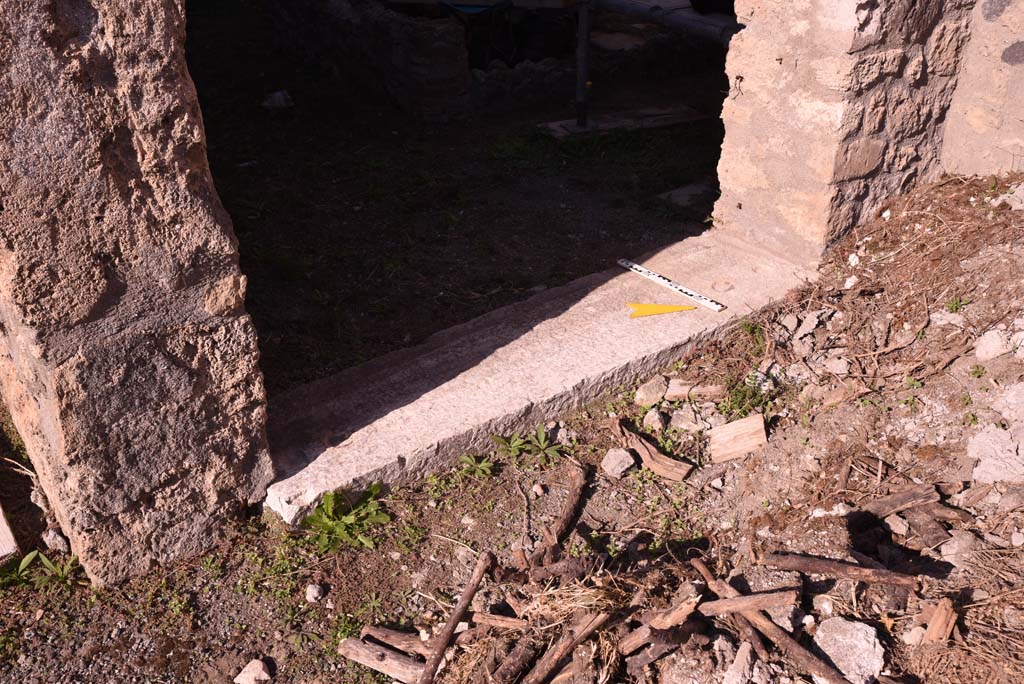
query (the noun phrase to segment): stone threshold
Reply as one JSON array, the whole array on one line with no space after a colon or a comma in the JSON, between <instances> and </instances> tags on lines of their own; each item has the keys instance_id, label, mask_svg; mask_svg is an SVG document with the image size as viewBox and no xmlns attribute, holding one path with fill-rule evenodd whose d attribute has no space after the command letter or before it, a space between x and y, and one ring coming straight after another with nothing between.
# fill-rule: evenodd
<instances>
[{"instance_id":1,"label":"stone threshold","mask_svg":"<svg viewBox=\"0 0 1024 684\"><path fill-rule=\"evenodd\" d=\"M596 398L664 368L678 358L685 349L786 294L792 288L815 276L814 263L797 263L742 240L721 229L712 229L636 261L728 306L721 314L704 309L630 320L627 302L683 303L683 297L619 268L588 276L435 334L421 345L385 355L366 364L292 390L269 404L269 435L278 479L268 489L265 505L289 523L297 523L314 508L325 492L363 489L372 482L392 484L419 478L432 470L448 467L460 454L487 451L491 435L529 430L548 417L575 412Z\"/></svg>"}]
</instances>

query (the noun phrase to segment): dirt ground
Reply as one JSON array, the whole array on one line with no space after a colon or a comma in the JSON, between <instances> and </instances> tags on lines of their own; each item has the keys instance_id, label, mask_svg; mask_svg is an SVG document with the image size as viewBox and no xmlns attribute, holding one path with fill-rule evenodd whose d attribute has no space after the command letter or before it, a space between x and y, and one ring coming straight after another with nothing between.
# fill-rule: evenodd
<instances>
[{"instance_id":1,"label":"dirt ground","mask_svg":"<svg viewBox=\"0 0 1024 684\"><path fill-rule=\"evenodd\" d=\"M723 133L718 115L726 87L722 55L697 54L665 64L619 66L614 77L594 74L594 109L600 112L647 106L689 105L710 115L706 121L656 130L629 132L560 144L535 132L538 123L575 117L570 91L565 98L514 111L440 125L420 124L377 94L336 75L329 56L314 64L290 51L264 2L230 0L214 3L188 2L188 60L203 111L214 180L240 240L241 266L248 279L247 305L259 332L262 366L270 394L420 341L435 332L575 278L609 268L621 257L633 258L702 230L714 199L713 193L684 211L658 200L657 195L693 181L713 181ZM268 93L287 90L295 106L272 112L260 107Z\"/></svg>"},{"instance_id":2,"label":"dirt ground","mask_svg":"<svg viewBox=\"0 0 1024 684\"><path fill-rule=\"evenodd\" d=\"M837 616L868 626L885 658L879 677L885 682L1020 682L1024 677L1024 477L1006 470L989 482L976 458L986 440L1008 440L1023 423L1024 354L1011 347L989 359L983 345L1024 330L1024 216L998 199L1014 179L947 179L892 201L886 211L835 246L822 264L818 280L682 357L664 373L703 385L726 385L725 397L709 403L656 401L655 407L637 406L633 387L575 416L555 416L533 450L505 442L490 453L467 456L450 471L394 490L349 509L341 503L326 529L351 541L254 517L232 529L228 539L204 557L115 588L89 588L78 571L51 572L34 563L23 583L7 571L0 599L0 682L229 682L251 658L264 658L279 684L390 681L336 655L339 642L372 624L410 631L436 628L461 592L481 551L491 550L504 570L515 566L516 549L543 548L543 529L560 516L577 465L591 470L580 512L560 550L587 569L582 577L529 582L509 570L486 580L473 609L528 620L523 632L480 631L439 676L445 682L474 681L488 654L526 638L554 640L562 622L593 608L618 615L596 638L595 681L720 682L746 636L731 619L699 617L665 657L645 667L637 655L616 655L615 644L637 622L625 612L632 596L645 611L665 606L678 586L701 579L686 561L702 557L713 573L747 592L796 585L799 604L772 616L809 649L822 623ZM609 416L623 419L670 457L696 467L683 482L666 481L644 468L614 480L598 466L609 448L619 446L607 426ZM765 570L764 553L810 554L918 577L914 588ZM712 464L707 444L707 429L752 414L765 416L769 444L745 458ZM757 658L748 680L759 684L810 681L799 665L769 646L766 659ZM885 496L915 487L928 489L933 500L881 519L868 512ZM956 620L947 636L919 644L942 599L949 599ZM312 583L327 593L313 603L304 594Z\"/></svg>"}]
</instances>

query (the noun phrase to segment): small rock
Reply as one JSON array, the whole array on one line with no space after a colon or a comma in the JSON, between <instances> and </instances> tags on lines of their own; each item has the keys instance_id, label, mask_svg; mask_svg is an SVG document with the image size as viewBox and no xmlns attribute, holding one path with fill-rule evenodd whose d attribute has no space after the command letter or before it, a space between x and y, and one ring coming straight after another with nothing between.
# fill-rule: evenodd
<instances>
[{"instance_id":1,"label":"small rock","mask_svg":"<svg viewBox=\"0 0 1024 684\"><path fill-rule=\"evenodd\" d=\"M747 684L750 680L752 674L753 664L753 656L751 643L745 640L737 649L736 654L722 680L722 684Z\"/></svg>"},{"instance_id":2,"label":"small rock","mask_svg":"<svg viewBox=\"0 0 1024 684\"><path fill-rule=\"evenodd\" d=\"M1019 547L1024 546L1024 533L1018 532L1020 531L1016 531L1011 534L1010 538L1010 542L1013 547Z\"/></svg>"},{"instance_id":3,"label":"small rock","mask_svg":"<svg viewBox=\"0 0 1024 684\"><path fill-rule=\"evenodd\" d=\"M316 603L323 599L326 595L326 589L323 585L317 584L308 584L305 590L305 598L308 603Z\"/></svg>"},{"instance_id":4,"label":"small rock","mask_svg":"<svg viewBox=\"0 0 1024 684\"><path fill-rule=\"evenodd\" d=\"M900 536L907 536L909 532L909 525L905 520L896 514L893 514L886 517L884 521L890 531Z\"/></svg>"},{"instance_id":5,"label":"small rock","mask_svg":"<svg viewBox=\"0 0 1024 684\"><path fill-rule=\"evenodd\" d=\"M959 568L964 567L970 559L977 547L979 542L977 538L969 531L962 530L953 532L951 538L940 547L940 552L942 559Z\"/></svg>"},{"instance_id":6,"label":"small rock","mask_svg":"<svg viewBox=\"0 0 1024 684\"><path fill-rule=\"evenodd\" d=\"M640 386L636 391L634 398L634 403L638 406L647 407L652 406L660 402L664 396L668 388L668 380L662 376L657 376Z\"/></svg>"},{"instance_id":7,"label":"small rock","mask_svg":"<svg viewBox=\"0 0 1024 684\"><path fill-rule=\"evenodd\" d=\"M845 279L843 286L843 290L849 290L856 286L859 281L859 277L855 275L851 275Z\"/></svg>"},{"instance_id":8,"label":"small rock","mask_svg":"<svg viewBox=\"0 0 1024 684\"><path fill-rule=\"evenodd\" d=\"M859 255L855 253L851 253L848 257L847 261L850 267L855 267L859 265L861 260Z\"/></svg>"},{"instance_id":9,"label":"small rock","mask_svg":"<svg viewBox=\"0 0 1024 684\"><path fill-rule=\"evenodd\" d=\"M825 361L824 366L827 371L841 377L846 376L849 372L850 366L850 362L846 359L842 357L830 357Z\"/></svg>"},{"instance_id":10,"label":"small rock","mask_svg":"<svg viewBox=\"0 0 1024 684\"><path fill-rule=\"evenodd\" d=\"M1010 430L1004 430L994 425L990 425L969 439L967 446L967 456L977 462L973 471L973 480L977 483L990 483L1001 482L1024 483L1024 453L1022 453L1021 445Z\"/></svg>"},{"instance_id":11,"label":"small rock","mask_svg":"<svg viewBox=\"0 0 1024 684\"><path fill-rule=\"evenodd\" d=\"M722 490L724 486L724 480L720 477L712 480L709 484L710 487L718 491Z\"/></svg>"},{"instance_id":12,"label":"small rock","mask_svg":"<svg viewBox=\"0 0 1024 684\"><path fill-rule=\"evenodd\" d=\"M975 348L975 354L978 361L988 361L1013 351L1009 335L1007 332L993 329L985 333L976 341Z\"/></svg>"},{"instance_id":13,"label":"small rock","mask_svg":"<svg viewBox=\"0 0 1024 684\"><path fill-rule=\"evenodd\" d=\"M952 313L942 309L930 314L930 324L937 326L943 326L948 325L960 328L964 328L965 322L964 315L957 313Z\"/></svg>"},{"instance_id":14,"label":"small rock","mask_svg":"<svg viewBox=\"0 0 1024 684\"><path fill-rule=\"evenodd\" d=\"M270 681L272 678L268 667L262 659L254 659L247 664L233 680L235 684L254 684L258 682Z\"/></svg>"},{"instance_id":15,"label":"small rock","mask_svg":"<svg viewBox=\"0 0 1024 684\"><path fill-rule=\"evenodd\" d=\"M810 334L817 328L820 323L821 311L817 311L815 312L810 312L805 316L800 325L794 334L794 338L798 339Z\"/></svg>"},{"instance_id":16,"label":"small rock","mask_svg":"<svg viewBox=\"0 0 1024 684\"><path fill-rule=\"evenodd\" d=\"M870 684L875 681L881 672L885 661L885 653L874 628L867 624L834 616L822 622L815 633L814 640L818 647L853 684Z\"/></svg>"},{"instance_id":17,"label":"small rock","mask_svg":"<svg viewBox=\"0 0 1024 684\"><path fill-rule=\"evenodd\" d=\"M70 554L71 551L69 543L60 530L51 527L46 529L41 536L42 541L46 545L47 549L58 554Z\"/></svg>"},{"instance_id":18,"label":"small rock","mask_svg":"<svg viewBox=\"0 0 1024 684\"><path fill-rule=\"evenodd\" d=\"M668 425L668 420L665 415L665 414L658 410L653 408L648 411L643 420L643 427L656 432L664 431Z\"/></svg>"},{"instance_id":19,"label":"small rock","mask_svg":"<svg viewBox=\"0 0 1024 684\"><path fill-rule=\"evenodd\" d=\"M601 468L607 475L615 479L620 479L636 466L636 460L632 451L627 449L619 448L614 448L609 450L601 462Z\"/></svg>"},{"instance_id":20,"label":"small rock","mask_svg":"<svg viewBox=\"0 0 1024 684\"><path fill-rule=\"evenodd\" d=\"M266 96L261 105L264 109L271 110L281 110L293 107L294 102L287 90L281 90L270 93Z\"/></svg>"},{"instance_id":21,"label":"small rock","mask_svg":"<svg viewBox=\"0 0 1024 684\"><path fill-rule=\"evenodd\" d=\"M780 320L780 324L788 331L791 333L795 332L799 324L799 318L794 314L788 314Z\"/></svg>"},{"instance_id":22,"label":"small rock","mask_svg":"<svg viewBox=\"0 0 1024 684\"><path fill-rule=\"evenodd\" d=\"M812 603L814 609L818 614L824 618L828 618L832 616L835 608L833 599L827 595L819 594L814 596Z\"/></svg>"},{"instance_id":23,"label":"small rock","mask_svg":"<svg viewBox=\"0 0 1024 684\"><path fill-rule=\"evenodd\" d=\"M669 426L673 429L688 432L697 432L703 429L703 426L696 421L692 409L680 409L673 412Z\"/></svg>"},{"instance_id":24,"label":"small rock","mask_svg":"<svg viewBox=\"0 0 1024 684\"><path fill-rule=\"evenodd\" d=\"M546 494L547 488L541 483L535 483L532 488L532 492L536 499Z\"/></svg>"},{"instance_id":25,"label":"small rock","mask_svg":"<svg viewBox=\"0 0 1024 684\"><path fill-rule=\"evenodd\" d=\"M901 640L906 644L910 646L916 646L921 644L926 631L925 627L918 625L907 631L901 635Z\"/></svg>"}]
</instances>

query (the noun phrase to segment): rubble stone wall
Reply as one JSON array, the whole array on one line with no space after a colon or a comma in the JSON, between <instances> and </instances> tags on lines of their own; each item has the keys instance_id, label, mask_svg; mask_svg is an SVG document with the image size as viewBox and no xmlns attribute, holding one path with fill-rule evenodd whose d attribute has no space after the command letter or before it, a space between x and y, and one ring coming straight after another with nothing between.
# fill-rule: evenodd
<instances>
[{"instance_id":1,"label":"rubble stone wall","mask_svg":"<svg viewBox=\"0 0 1024 684\"><path fill-rule=\"evenodd\" d=\"M99 583L114 582L172 560L200 553L214 543L225 518L261 498L272 475L265 437L265 399L254 328L243 307L245 278L240 274L231 223L217 196L207 164L203 125L184 57L184 12L181 0L0 0L0 388L58 521L88 574Z\"/></svg>"},{"instance_id":2,"label":"rubble stone wall","mask_svg":"<svg viewBox=\"0 0 1024 684\"><path fill-rule=\"evenodd\" d=\"M719 169L722 195L715 209L716 225L799 260L814 260L822 248L872 213L884 199L938 173L944 123L956 82L962 49L969 33L969 16L974 0L795 0L786 4L762 0L737 0L738 19L747 26L733 38L726 63L731 89L722 114L726 133Z\"/></svg>"},{"instance_id":3,"label":"rubble stone wall","mask_svg":"<svg viewBox=\"0 0 1024 684\"><path fill-rule=\"evenodd\" d=\"M861 2L856 12L857 26L849 51L856 57L844 85L846 101L834 171L835 188L832 197L826 242L830 242L871 215L887 198L906 192L918 182L933 179L941 170L940 160L946 117L957 81L962 50L969 33L970 12L975 0L902 0L887 3Z\"/></svg>"},{"instance_id":4,"label":"rubble stone wall","mask_svg":"<svg viewBox=\"0 0 1024 684\"><path fill-rule=\"evenodd\" d=\"M971 20L971 37L966 47L957 87L949 113L943 142L942 161L945 170L952 173L981 175L1024 170L1024 0L979 0L974 9Z\"/></svg>"}]
</instances>

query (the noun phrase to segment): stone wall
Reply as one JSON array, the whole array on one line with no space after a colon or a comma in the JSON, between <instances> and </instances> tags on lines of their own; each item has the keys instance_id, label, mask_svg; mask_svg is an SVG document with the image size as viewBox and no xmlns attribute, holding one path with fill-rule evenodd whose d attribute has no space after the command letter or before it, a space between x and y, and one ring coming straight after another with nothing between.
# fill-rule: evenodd
<instances>
[{"instance_id":1,"label":"stone wall","mask_svg":"<svg viewBox=\"0 0 1024 684\"><path fill-rule=\"evenodd\" d=\"M786 4L762 0L738 0L738 19L747 26L733 38L726 63L731 86L723 112L726 135L718 174L723 193L715 209L716 224L799 261L815 260L821 249L874 211L882 200L938 173L943 127L952 94L973 0L795 0Z\"/></svg>"},{"instance_id":2,"label":"stone wall","mask_svg":"<svg viewBox=\"0 0 1024 684\"><path fill-rule=\"evenodd\" d=\"M971 16L971 37L965 51L963 64L949 114L943 143L942 162L946 171L962 174L984 174L1024 171L1024 0L979 0Z\"/></svg>"},{"instance_id":3,"label":"stone wall","mask_svg":"<svg viewBox=\"0 0 1024 684\"><path fill-rule=\"evenodd\" d=\"M834 171L834 184L826 241L831 241L872 214L887 198L904 193L920 181L933 179L941 170L940 160L945 121L956 83L963 46L968 38L970 13L974 0L901 0L897 2L860 2L856 14L857 26L849 52L856 57L844 85L846 101Z\"/></svg>"},{"instance_id":4,"label":"stone wall","mask_svg":"<svg viewBox=\"0 0 1024 684\"><path fill-rule=\"evenodd\" d=\"M206 159L202 120L184 58L184 13L180 0L0 0L0 388L56 517L89 575L99 583L116 581L174 559L199 553L215 542L224 518L261 499L272 474L265 439L265 401L254 329L243 308L244 291L231 224L215 192Z\"/></svg>"}]
</instances>

